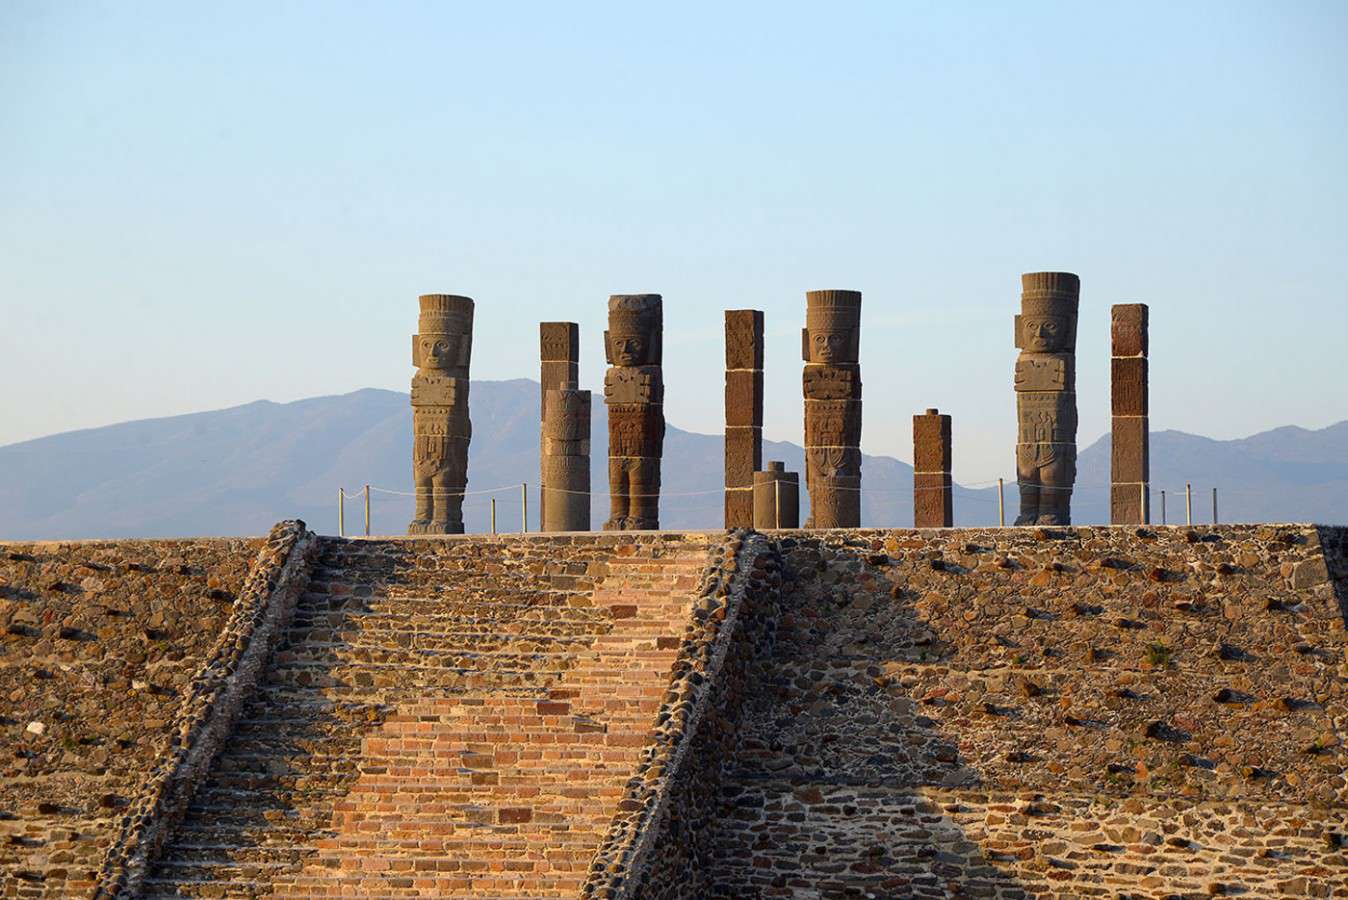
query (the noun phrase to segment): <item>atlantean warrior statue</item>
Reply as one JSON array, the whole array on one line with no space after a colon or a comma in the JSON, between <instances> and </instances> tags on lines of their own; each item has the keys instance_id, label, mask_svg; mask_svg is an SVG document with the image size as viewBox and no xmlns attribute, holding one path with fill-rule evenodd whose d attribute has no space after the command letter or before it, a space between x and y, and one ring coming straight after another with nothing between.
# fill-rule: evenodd
<instances>
[{"instance_id":1,"label":"atlantean warrior statue","mask_svg":"<svg viewBox=\"0 0 1348 900\"><path fill-rule=\"evenodd\" d=\"M411 402L413 409L413 469L416 497L415 516L409 527L410 534L463 534L462 501L466 484L471 425L469 414L469 373L474 305L469 297L436 294L420 296L419 332L413 336L413 363L417 368L411 384Z\"/></svg>"},{"instance_id":2,"label":"atlantean warrior statue","mask_svg":"<svg viewBox=\"0 0 1348 900\"><path fill-rule=\"evenodd\" d=\"M806 467L806 482L811 507L808 528L860 527L861 454L859 448L861 430L862 392L859 364L860 291L829 290L807 292L807 322L802 334L804 366L803 379Z\"/></svg>"},{"instance_id":3,"label":"atlantean warrior statue","mask_svg":"<svg viewBox=\"0 0 1348 900\"><path fill-rule=\"evenodd\" d=\"M608 411L611 514L603 530L633 530L658 529L660 469L664 433L662 359L662 302L659 294L613 295L608 304L609 327L604 336L607 361L611 366L606 373L604 393Z\"/></svg>"},{"instance_id":4,"label":"atlantean warrior statue","mask_svg":"<svg viewBox=\"0 0 1348 900\"><path fill-rule=\"evenodd\" d=\"M1022 275L1022 313L1015 318L1016 346L1021 350L1015 369L1018 422L1017 471L1020 494L1020 512L1016 525L1070 525L1070 501L1076 474L1077 410L1075 388L1075 349L1079 296L1079 278L1072 273L1040 272Z\"/></svg>"}]
</instances>

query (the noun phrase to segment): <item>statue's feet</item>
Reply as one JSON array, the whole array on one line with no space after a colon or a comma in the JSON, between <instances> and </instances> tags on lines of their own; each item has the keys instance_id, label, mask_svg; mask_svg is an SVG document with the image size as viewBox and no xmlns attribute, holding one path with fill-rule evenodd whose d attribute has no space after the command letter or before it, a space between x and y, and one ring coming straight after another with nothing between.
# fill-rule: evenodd
<instances>
[{"instance_id":1,"label":"statue's feet","mask_svg":"<svg viewBox=\"0 0 1348 900\"><path fill-rule=\"evenodd\" d=\"M629 524L627 530L659 530L658 519L648 518L632 518L628 520Z\"/></svg>"},{"instance_id":2,"label":"statue's feet","mask_svg":"<svg viewBox=\"0 0 1348 900\"><path fill-rule=\"evenodd\" d=\"M1028 514L1019 516L1015 521L1014 525L1018 526L1033 525L1038 524L1038 519L1037 515Z\"/></svg>"},{"instance_id":3,"label":"statue's feet","mask_svg":"<svg viewBox=\"0 0 1348 900\"><path fill-rule=\"evenodd\" d=\"M426 534L433 533L431 521L418 519L411 522L408 527L408 534Z\"/></svg>"},{"instance_id":4,"label":"statue's feet","mask_svg":"<svg viewBox=\"0 0 1348 900\"><path fill-rule=\"evenodd\" d=\"M1050 526L1057 527L1069 524L1063 517L1057 514L1045 514L1038 517L1035 524L1043 526Z\"/></svg>"},{"instance_id":5,"label":"statue's feet","mask_svg":"<svg viewBox=\"0 0 1348 900\"><path fill-rule=\"evenodd\" d=\"M622 531L631 530L628 517L622 516L614 516L607 520L603 526L603 531Z\"/></svg>"}]
</instances>

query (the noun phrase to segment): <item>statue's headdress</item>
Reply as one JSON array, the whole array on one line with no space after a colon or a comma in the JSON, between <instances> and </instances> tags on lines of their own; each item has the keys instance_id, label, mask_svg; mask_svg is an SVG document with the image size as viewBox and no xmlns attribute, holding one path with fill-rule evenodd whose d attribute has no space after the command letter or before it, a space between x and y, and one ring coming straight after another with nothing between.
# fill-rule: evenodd
<instances>
[{"instance_id":1,"label":"statue's headdress","mask_svg":"<svg viewBox=\"0 0 1348 900\"><path fill-rule=\"evenodd\" d=\"M662 338L663 324L661 295L657 294L611 295L608 302L608 328L605 332L605 344L610 363L612 362L611 339L618 336L642 336L649 341L648 357L651 365L660 365L662 361Z\"/></svg>"}]
</instances>

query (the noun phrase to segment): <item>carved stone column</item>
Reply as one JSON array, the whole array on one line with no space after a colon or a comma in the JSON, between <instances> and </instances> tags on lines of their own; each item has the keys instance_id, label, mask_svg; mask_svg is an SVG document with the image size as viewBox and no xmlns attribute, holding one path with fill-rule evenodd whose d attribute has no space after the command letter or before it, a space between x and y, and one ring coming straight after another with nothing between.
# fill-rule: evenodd
<instances>
[{"instance_id":1,"label":"carved stone column","mask_svg":"<svg viewBox=\"0 0 1348 900\"><path fill-rule=\"evenodd\" d=\"M1070 525L1070 502L1076 474L1077 410L1075 388L1075 350L1079 297L1079 278L1072 273L1040 272L1022 275L1022 313L1015 318L1016 346L1021 350L1015 369L1018 422L1017 467L1021 510L1016 525Z\"/></svg>"},{"instance_id":2,"label":"carved stone column","mask_svg":"<svg viewBox=\"0 0 1348 900\"><path fill-rule=\"evenodd\" d=\"M540 420L546 416L546 396L549 390L578 388L579 331L577 322L540 322ZM546 468L543 463L544 455L544 437L540 431L540 491L539 512L540 522L546 521Z\"/></svg>"},{"instance_id":3,"label":"carved stone column","mask_svg":"<svg viewBox=\"0 0 1348 900\"><path fill-rule=\"evenodd\" d=\"M940 414L936 408L929 408L924 415L913 415L914 463L914 524L916 528L953 527L953 496L951 416Z\"/></svg>"},{"instance_id":4,"label":"carved stone column","mask_svg":"<svg viewBox=\"0 0 1348 900\"><path fill-rule=\"evenodd\" d=\"M1144 304L1121 304L1112 306L1112 395L1111 522L1115 524L1147 524L1149 520L1149 406L1148 383L1148 307Z\"/></svg>"},{"instance_id":5,"label":"carved stone column","mask_svg":"<svg viewBox=\"0 0 1348 900\"><path fill-rule=\"evenodd\" d=\"M786 471L782 461L770 461L765 470L755 472L753 488L754 514L752 526L757 530L799 528L799 473Z\"/></svg>"},{"instance_id":6,"label":"carved stone column","mask_svg":"<svg viewBox=\"0 0 1348 900\"><path fill-rule=\"evenodd\" d=\"M605 398L608 409L610 502L611 514L603 530L639 530L659 528L660 467L664 435L662 357L662 302L659 294L610 296L608 307L609 327L605 332L606 357L610 365L605 378Z\"/></svg>"},{"instance_id":7,"label":"carved stone column","mask_svg":"<svg viewBox=\"0 0 1348 900\"><path fill-rule=\"evenodd\" d=\"M416 496L415 516L408 529L411 534L463 534L462 501L466 484L471 425L469 414L469 372L474 304L469 297L436 294L420 296L419 329L412 342L413 363L417 368L411 383L411 403L413 410L413 471Z\"/></svg>"},{"instance_id":8,"label":"carved stone column","mask_svg":"<svg viewBox=\"0 0 1348 900\"><path fill-rule=\"evenodd\" d=\"M726 344L724 457L725 461L725 528L751 528L754 520L754 473L761 467L762 449L764 326L763 312L756 310L725 310L725 338Z\"/></svg>"},{"instance_id":9,"label":"carved stone column","mask_svg":"<svg viewBox=\"0 0 1348 900\"><path fill-rule=\"evenodd\" d=\"M862 392L859 364L859 327L862 294L856 291L828 290L807 292L807 323L802 333L803 379L806 465L806 482L812 510L807 527L820 528L860 527L861 434Z\"/></svg>"},{"instance_id":10,"label":"carved stone column","mask_svg":"<svg viewBox=\"0 0 1348 900\"><path fill-rule=\"evenodd\" d=\"M573 389L551 389L546 392L544 401L542 474L545 487L540 493L543 499L542 531L588 531L590 527L590 470L591 392Z\"/></svg>"}]
</instances>

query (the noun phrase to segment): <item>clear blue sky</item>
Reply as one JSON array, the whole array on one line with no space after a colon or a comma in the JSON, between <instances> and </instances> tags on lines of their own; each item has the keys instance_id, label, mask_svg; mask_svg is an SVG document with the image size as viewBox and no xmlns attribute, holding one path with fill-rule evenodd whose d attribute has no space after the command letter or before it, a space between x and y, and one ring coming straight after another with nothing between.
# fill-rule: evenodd
<instances>
[{"instance_id":1,"label":"clear blue sky","mask_svg":"<svg viewBox=\"0 0 1348 900\"><path fill-rule=\"evenodd\" d=\"M1348 417L1348 5L1343 2L712 4L7 3L0 15L0 442L128 419L375 387L405 389L419 292L467 293L478 300L473 376L537 378L537 321L563 318L581 322L584 385L601 385L603 305L610 292L664 293L669 420L710 433L721 428L721 309L755 307L768 313L768 437L801 440L799 336L807 288L863 290L864 448L911 459L910 414L932 405L955 415L957 476L970 482L1012 471L1012 323L1021 271L1065 268L1083 278L1079 387L1083 444L1108 429L1108 306L1119 301L1152 305L1152 425L1230 438L1289 422L1315 428Z\"/></svg>"}]
</instances>

